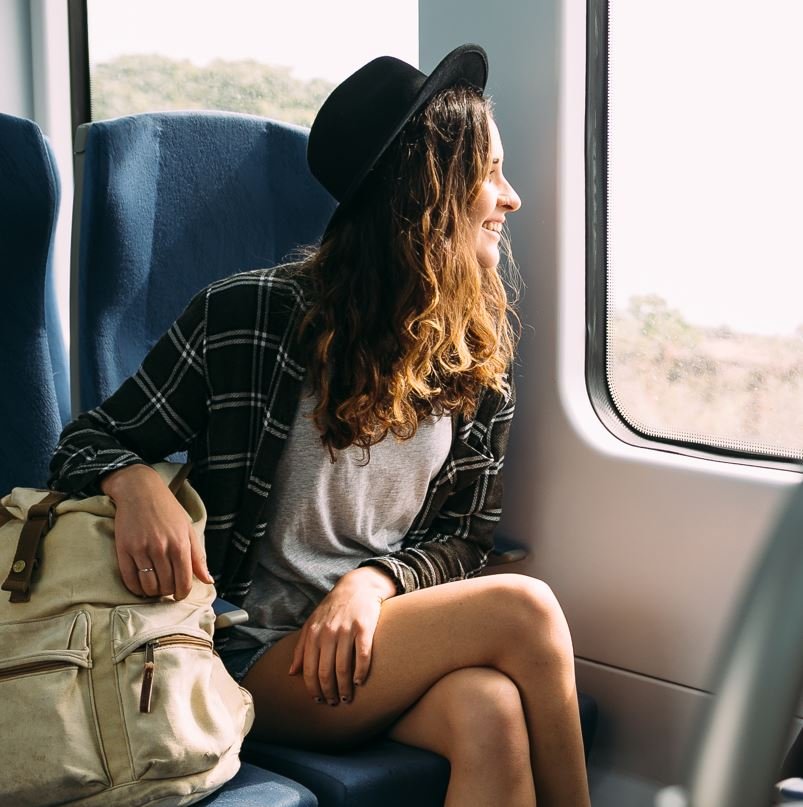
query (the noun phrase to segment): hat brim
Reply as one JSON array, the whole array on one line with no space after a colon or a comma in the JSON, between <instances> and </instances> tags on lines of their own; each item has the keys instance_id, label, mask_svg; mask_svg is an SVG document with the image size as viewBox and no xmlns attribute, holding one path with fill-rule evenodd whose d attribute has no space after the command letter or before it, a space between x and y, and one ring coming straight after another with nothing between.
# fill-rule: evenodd
<instances>
[{"instance_id":1,"label":"hat brim","mask_svg":"<svg viewBox=\"0 0 803 807\"><path fill-rule=\"evenodd\" d=\"M387 149L416 112L420 109L438 92L462 81L474 86L481 92L485 90L488 74L488 64L486 52L481 46L474 44L465 44L456 48L444 57L425 80L398 125L386 139L379 149L372 153L361 170L357 172L348 188L340 200L340 208L348 202Z\"/></svg>"}]
</instances>

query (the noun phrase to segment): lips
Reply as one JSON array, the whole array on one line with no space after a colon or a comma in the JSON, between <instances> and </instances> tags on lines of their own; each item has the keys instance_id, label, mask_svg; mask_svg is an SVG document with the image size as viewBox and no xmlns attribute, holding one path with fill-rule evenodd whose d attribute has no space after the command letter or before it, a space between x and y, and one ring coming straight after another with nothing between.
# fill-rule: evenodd
<instances>
[{"instance_id":1,"label":"lips","mask_svg":"<svg viewBox=\"0 0 803 807\"><path fill-rule=\"evenodd\" d=\"M482 228L499 236L502 232L503 226L503 222L497 221L487 221L482 223Z\"/></svg>"}]
</instances>

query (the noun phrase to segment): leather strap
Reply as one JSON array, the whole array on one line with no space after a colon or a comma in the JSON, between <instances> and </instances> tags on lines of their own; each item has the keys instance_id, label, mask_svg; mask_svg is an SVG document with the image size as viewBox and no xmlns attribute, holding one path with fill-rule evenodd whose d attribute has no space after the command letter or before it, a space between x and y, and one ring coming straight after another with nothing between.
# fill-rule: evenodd
<instances>
[{"instance_id":1,"label":"leather strap","mask_svg":"<svg viewBox=\"0 0 803 807\"><path fill-rule=\"evenodd\" d=\"M11 512L6 508L0 505L0 527L4 526L8 522L14 518Z\"/></svg>"},{"instance_id":2,"label":"leather strap","mask_svg":"<svg viewBox=\"0 0 803 807\"><path fill-rule=\"evenodd\" d=\"M184 482L187 478L192 467L192 463L186 461L169 484L169 489L173 495L177 495L179 490Z\"/></svg>"},{"instance_id":3,"label":"leather strap","mask_svg":"<svg viewBox=\"0 0 803 807\"><path fill-rule=\"evenodd\" d=\"M13 603L30 601L30 589L33 572L39 561L40 546L42 539L53 525L55 517L55 507L67 498L67 494L55 492L51 492L38 503L29 508L27 518L21 532L11 569L1 588L12 593L9 600Z\"/></svg>"}]
</instances>

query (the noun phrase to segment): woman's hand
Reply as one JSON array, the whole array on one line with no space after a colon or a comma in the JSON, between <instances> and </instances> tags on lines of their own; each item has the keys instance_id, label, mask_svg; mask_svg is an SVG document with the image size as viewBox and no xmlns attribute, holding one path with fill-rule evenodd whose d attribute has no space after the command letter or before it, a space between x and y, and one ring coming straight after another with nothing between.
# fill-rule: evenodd
<instances>
[{"instance_id":1,"label":"woman's hand","mask_svg":"<svg viewBox=\"0 0 803 807\"><path fill-rule=\"evenodd\" d=\"M149 466L137 464L114 472L101 479L101 487L104 493L112 498L116 505L115 540L118 563L123 581L127 589L138 596L172 595L178 600L185 598L191 590L193 571L198 578L207 583L213 582L207 568L203 545L193 530L186 512L157 473Z\"/></svg>"},{"instance_id":2,"label":"woman's hand","mask_svg":"<svg viewBox=\"0 0 803 807\"><path fill-rule=\"evenodd\" d=\"M349 703L353 697L353 686L364 684L370 669L373 639L382 602L396 593L395 583L390 577L375 567L361 567L344 575L310 615L303 626L297 641L289 674L294 675L303 671L305 685L316 702L336 705L340 702Z\"/></svg>"}]
</instances>

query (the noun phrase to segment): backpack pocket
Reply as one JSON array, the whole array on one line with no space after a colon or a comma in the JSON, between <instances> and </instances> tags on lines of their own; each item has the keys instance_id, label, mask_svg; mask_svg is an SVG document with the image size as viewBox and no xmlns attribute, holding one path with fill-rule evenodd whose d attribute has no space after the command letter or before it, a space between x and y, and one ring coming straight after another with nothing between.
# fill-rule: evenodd
<instances>
[{"instance_id":1,"label":"backpack pocket","mask_svg":"<svg viewBox=\"0 0 803 807\"><path fill-rule=\"evenodd\" d=\"M54 803L66 802L101 791L109 786L98 735L96 714L89 677L92 664L90 649L90 618L86 611L74 611L54 617L0 624L0 704L0 735L3 739L3 764L0 768L0 789L4 802L19 807L43 807L42 793L51 793Z\"/></svg>"},{"instance_id":2,"label":"backpack pocket","mask_svg":"<svg viewBox=\"0 0 803 807\"><path fill-rule=\"evenodd\" d=\"M113 614L113 658L135 779L157 779L189 775L211 769L233 747L238 749L243 735L245 705L242 691L228 675L214 650L210 633L205 627L215 616L203 614L199 625L199 607L171 602L118 607ZM228 694L236 690L235 709Z\"/></svg>"}]
</instances>

